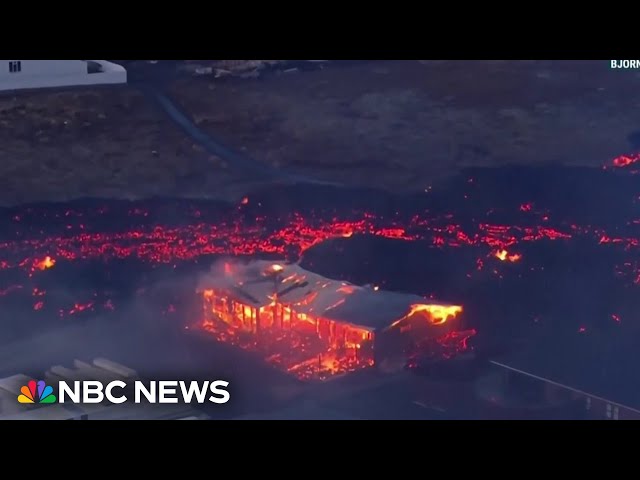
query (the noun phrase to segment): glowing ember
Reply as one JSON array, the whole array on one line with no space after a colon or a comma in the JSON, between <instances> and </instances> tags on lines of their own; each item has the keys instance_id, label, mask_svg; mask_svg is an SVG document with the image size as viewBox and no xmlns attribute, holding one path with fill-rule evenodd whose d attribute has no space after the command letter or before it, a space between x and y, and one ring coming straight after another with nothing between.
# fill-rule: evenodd
<instances>
[{"instance_id":1,"label":"glowing ember","mask_svg":"<svg viewBox=\"0 0 640 480\"><path fill-rule=\"evenodd\" d=\"M508 250L503 249L496 251L494 254L495 257L502 261L517 262L523 257L519 254L509 254Z\"/></svg>"},{"instance_id":2,"label":"glowing ember","mask_svg":"<svg viewBox=\"0 0 640 480\"><path fill-rule=\"evenodd\" d=\"M634 164L640 162L640 153L634 153L636 154L622 155L618 156L612 161L610 166L617 168L624 168ZM607 166L604 167L606 170Z\"/></svg>"},{"instance_id":3,"label":"glowing ember","mask_svg":"<svg viewBox=\"0 0 640 480\"><path fill-rule=\"evenodd\" d=\"M477 330L471 329L463 331L452 331L439 337L426 339L416 344L412 349L407 361L407 368L414 369L420 366L421 361L428 361L449 360L461 354L472 351L473 348L468 341L477 334Z\"/></svg>"},{"instance_id":4,"label":"glowing ember","mask_svg":"<svg viewBox=\"0 0 640 480\"><path fill-rule=\"evenodd\" d=\"M55 265L56 261L49 256L47 256L43 259L35 262L34 264L34 268L39 270L42 271L51 268Z\"/></svg>"},{"instance_id":5,"label":"glowing ember","mask_svg":"<svg viewBox=\"0 0 640 480\"><path fill-rule=\"evenodd\" d=\"M548 227L536 226L521 227L480 223L475 232L464 231L460 225L450 222L450 218L439 219L412 217L403 228L397 223L401 220L386 219L383 224L371 214L364 214L360 220L341 221L306 218L294 213L284 225L274 229L265 225L266 219L261 217L245 225L239 222L221 222L217 224L196 223L177 227L154 226L149 228L112 233L89 232L0 243L0 268L7 269L21 266L34 270L43 270L56 264L52 257L32 258L33 251L50 250L58 257L68 261L98 259L104 260L134 258L156 263L172 263L176 261L190 261L206 255L249 255L261 253L285 255L299 255L311 247L331 238L349 237L353 234L364 234L409 241L429 240L438 247L487 246L494 248L504 249L519 242L529 242L545 240L572 239L572 233ZM586 235L590 233L588 229L582 228L579 234ZM21 255L24 260L16 261Z\"/></svg>"},{"instance_id":6,"label":"glowing ember","mask_svg":"<svg viewBox=\"0 0 640 480\"><path fill-rule=\"evenodd\" d=\"M94 302L88 302L86 303L75 303L73 307L67 311L61 310L59 313L60 316L70 315L74 315L78 313L82 312L86 310L92 309L94 305Z\"/></svg>"}]
</instances>

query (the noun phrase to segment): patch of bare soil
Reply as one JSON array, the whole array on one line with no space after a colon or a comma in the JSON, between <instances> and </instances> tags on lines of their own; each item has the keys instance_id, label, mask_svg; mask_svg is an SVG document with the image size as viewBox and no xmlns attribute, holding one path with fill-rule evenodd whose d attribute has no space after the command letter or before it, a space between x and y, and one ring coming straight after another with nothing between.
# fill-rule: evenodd
<instances>
[{"instance_id":1,"label":"patch of bare soil","mask_svg":"<svg viewBox=\"0 0 640 480\"><path fill-rule=\"evenodd\" d=\"M640 76L633 71L611 70L606 61L379 61L327 67L319 71L270 75L257 79L222 82L214 77L182 78L172 82L171 93L194 118L200 127L261 160L280 167L294 169L327 180L392 188L421 189L465 166L554 163L572 165L599 165L631 149L627 136L640 127Z\"/></svg>"},{"instance_id":2,"label":"patch of bare soil","mask_svg":"<svg viewBox=\"0 0 640 480\"><path fill-rule=\"evenodd\" d=\"M215 194L221 185L227 188L232 183L220 162L207 156L202 149L178 129L137 90L127 87L108 87L86 90L36 92L0 97L0 204L4 205L40 201L60 201L86 196L98 196L132 198L171 194L202 196Z\"/></svg>"}]
</instances>

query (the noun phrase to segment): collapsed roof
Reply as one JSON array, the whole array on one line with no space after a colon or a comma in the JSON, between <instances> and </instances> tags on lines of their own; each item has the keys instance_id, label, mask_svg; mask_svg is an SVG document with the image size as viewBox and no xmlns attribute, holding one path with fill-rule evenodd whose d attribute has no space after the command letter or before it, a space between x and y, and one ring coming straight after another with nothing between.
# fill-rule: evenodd
<instances>
[{"instance_id":1,"label":"collapsed roof","mask_svg":"<svg viewBox=\"0 0 640 480\"><path fill-rule=\"evenodd\" d=\"M297 312L355 325L373 330L385 328L408 315L416 306L435 303L421 296L411 294L383 291L371 286L359 286L347 282L329 279L304 269L297 264L284 264L261 260L255 260L248 263L226 262L212 269L212 273L204 277L200 284L200 291L209 289L226 292L237 301L257 308L269 305L277 299L279 303L287 305Z\"/></svg>"}]
</instances>

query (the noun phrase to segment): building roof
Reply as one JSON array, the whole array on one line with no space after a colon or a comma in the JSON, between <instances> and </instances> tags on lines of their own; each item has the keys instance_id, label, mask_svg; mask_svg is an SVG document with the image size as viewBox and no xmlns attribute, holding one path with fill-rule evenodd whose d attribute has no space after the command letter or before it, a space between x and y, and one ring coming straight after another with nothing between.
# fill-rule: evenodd
<instances>
[{"instance_id":1,"label":"building roof","mask_svg":"<svg viewBox=\"0 0 640 480\"><path fill-rule=\"evenodd\" d=\"M258 307L269 305L277 297L279 302L291 306L297 312L347 323L353 324L373 330L387 327L395 321L406 316L415 304L433 304L433 301L417 295L379 290L371 286L360 286L342 281L329 279L315 273L305 270L297 264L276 263L272 261L256 260L248 263L226 262L223 267L215 267L211 273L203 277L200 283L200 290L212 289L226 291L240 302Z\"/></svg>"}]
</instances>

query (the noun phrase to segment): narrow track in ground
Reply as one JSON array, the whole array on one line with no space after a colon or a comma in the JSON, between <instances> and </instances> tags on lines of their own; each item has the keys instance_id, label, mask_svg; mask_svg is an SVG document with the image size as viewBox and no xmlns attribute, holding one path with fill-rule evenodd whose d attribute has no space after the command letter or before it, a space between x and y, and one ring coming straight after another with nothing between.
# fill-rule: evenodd
<instances>
[{"instance_id":1,"label":"narrow track in ground","mask_svg":"<svg viewBox=\"0 0 640 480\"><path fill-rule=\"evenodd\" d=\"M247 154L239 152L226 145L220 140L200 129L190 117L177 104L170 96L157 86L147 83L140 83L136 86L141 90L183 131L196 142L204 148L206 152L223 160L232 168L240 172L249 179L253 180L283 182L291 184L308 184L334 186L342 186L341 184L323 181L271 166L253 158Z\"/></svg>"}]
</instances>

